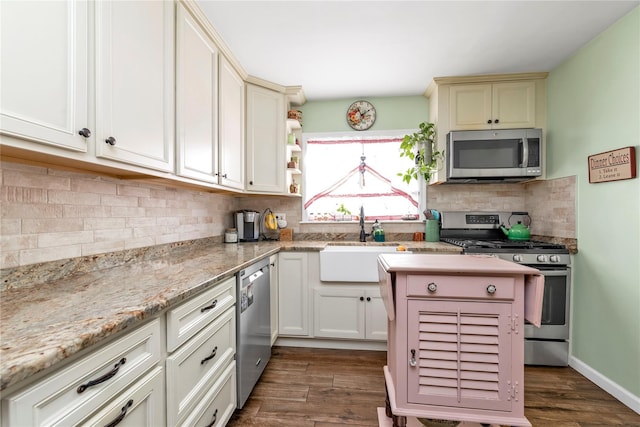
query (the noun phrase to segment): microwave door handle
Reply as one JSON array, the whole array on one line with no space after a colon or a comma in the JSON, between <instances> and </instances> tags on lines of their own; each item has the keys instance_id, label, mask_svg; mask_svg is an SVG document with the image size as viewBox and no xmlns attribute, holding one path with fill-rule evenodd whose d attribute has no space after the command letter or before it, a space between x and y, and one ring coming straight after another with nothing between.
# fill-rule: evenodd
<instances>
[{"instance_id":1,"label":"microwave door handle","mask_svg":"<svg viewBox=\"0 0 640 427\"><path fill-rule=\"evenodd\" d=\"M528 142L527 138L522 138L521 143L521 156L522 162L520 165L521 169L527 167L528 163L528 157L529 153L528 146Z\"/></svg>"}]
</instances>

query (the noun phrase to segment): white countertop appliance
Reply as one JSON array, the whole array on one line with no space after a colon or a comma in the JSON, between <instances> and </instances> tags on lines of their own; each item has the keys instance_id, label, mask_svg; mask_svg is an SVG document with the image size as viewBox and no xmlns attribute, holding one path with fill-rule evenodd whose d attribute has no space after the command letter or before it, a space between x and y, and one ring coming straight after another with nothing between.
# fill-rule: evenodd
<instances>
[{"instance_id":1,"label":"white countertop appliance","mask_svg":"<svg viewBox=\"0 0 640 427\"><path fill-rule=\"evenodd\" d=\"M567 366L568 362L571 267L571 257L565 245L533 240L510 240L500 227L503 224L508 227L521 222L526 222L528 212L474 212L452 211L442 213L442 223L440 240L463 248L463 254L484 254L536 268L542 272L545 277L544 295L541 327L537 328L529 324L525 325L525 365Z\"/></svg>"}]
</instances>

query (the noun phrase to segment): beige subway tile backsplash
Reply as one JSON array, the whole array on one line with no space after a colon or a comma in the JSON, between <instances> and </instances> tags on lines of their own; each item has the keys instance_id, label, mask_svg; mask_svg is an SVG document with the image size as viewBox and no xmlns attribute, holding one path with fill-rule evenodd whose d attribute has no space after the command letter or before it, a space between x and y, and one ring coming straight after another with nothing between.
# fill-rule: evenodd
<instances>
[{"instance_id":1,"label":"beige subway tile backsplash","mask_svg":"<svg viewBox=\"0 0 640 427\"><path fill-rule=\"evenodd\" d=\"M232 212L237 210L237 199L228 195L165 187L159 184L116 179L112 177L0 161L0 247L2 251L0 258L0 268L17 267L30 264L176 242L186 240L221 236L226 228L232 225Z\"/></svg>"}]
</instances>

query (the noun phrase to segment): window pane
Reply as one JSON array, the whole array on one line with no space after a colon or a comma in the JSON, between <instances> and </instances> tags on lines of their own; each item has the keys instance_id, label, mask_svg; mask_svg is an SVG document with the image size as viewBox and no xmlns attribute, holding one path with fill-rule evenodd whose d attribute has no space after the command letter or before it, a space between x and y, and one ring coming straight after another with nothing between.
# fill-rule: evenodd
<instances>
[{"instance_id":1,"label":"window pane","mask_svg":"<svg viewBox=\"0 0 640 427\"><path fill-rule=\"evenodd\" d=\"M343 220L339 207L343 206L349 214L358 215L362 204L365 210L366 220L400 220L403 215L412 214L417 215L419 202L418 182L413 181L408 185L396 174L410 167L410 160L399 156L399 146L404 136L414 130L396 130L392 131L363 134L359 132L304 134L303 139L305 146L305 212L307 220Z\"/></svg>"}]
</instances>

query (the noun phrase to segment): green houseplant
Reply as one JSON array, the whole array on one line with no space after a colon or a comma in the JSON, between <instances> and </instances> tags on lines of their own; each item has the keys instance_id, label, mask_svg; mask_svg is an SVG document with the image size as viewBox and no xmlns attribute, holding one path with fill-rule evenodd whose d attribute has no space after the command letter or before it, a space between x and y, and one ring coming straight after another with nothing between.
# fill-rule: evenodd
<instances>
[{"instance_id":1,"label":"green houseplant","mask_svg":"<svg viewBox=\"0 0 640 427\"><path fill-rule=\"evenodd\" d=\"M423 176L427 184L431 176L439 167L439 163L444 159L444 150L440 151L436 150L435 141L436 131L434 123L424 122L419 124L419 130L413 134L405 135L400 146L400 157L407 157L413 161L414 165L403 172L398 173L407 184L413 179L417 180L419 176Z\"/></svg>"}]
</instances>

